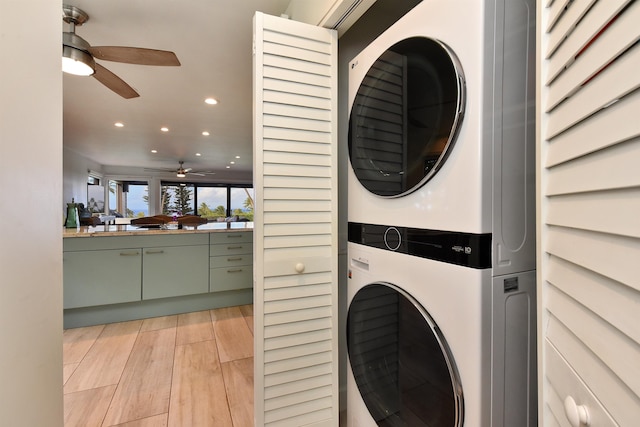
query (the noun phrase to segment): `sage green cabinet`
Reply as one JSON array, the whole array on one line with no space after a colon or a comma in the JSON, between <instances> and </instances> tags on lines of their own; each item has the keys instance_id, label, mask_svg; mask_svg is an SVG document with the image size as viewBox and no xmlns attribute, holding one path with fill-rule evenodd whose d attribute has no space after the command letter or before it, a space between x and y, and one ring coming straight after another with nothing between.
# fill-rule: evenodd
<instances>
[{"instance_id":1,"label":"sage green cabinet","mask_svg":"<svg viewBox=\"0 0 640 427\"><path fill-rule=\"evenodd\" d=\"M159 299L237 290L251 289L253 285L253 258L252 249L253 233L249 231L231 232L105 236L67 238L63 239L64 279L64 308L68 309L144 301L152 302Z\"/></svg>"},{"instance_id":2,"label":"sage green cabinet","mask_svg":"<svg viewBox=\"0 0 640 427\"><path fill-rule=\"evenodd\" d=\"M145 300L149 299L206 293L209 289L209 245L188 245L186 246L172 246L150 247L143 248L142 296Z\"/></svg>"},{"instance_id":3,"label":"sage green cabinet","mask_svg":"<svg viewBox=\"0 0 640 427\"><path fill-rule=\"evenodd\" d=\"M138 301L141 299L142 251L138 249L110 249L106 250L72 251L63 253L63 270L64 290L63 305L64 309Z\"/></svg>"},{"instance_id":4,"label":"sage green cabinet","mask_svg":"<svg viewBox=\"0 0 640 427\"><path fill-rule=\"evenodd\" d=\"M210 241L210 257L209 292L215 292L253 288L253 232L229 232L211 234Z\"/></svg>"},{"instance_id":5,"label":"sage green cabinet","mask_svg":"<svg viewBox=\"0 0 640 427\"><path fill-rule=\"evenodd\" d=\"M64 279L64 309L113 304L168 297L206 293L209 289L209 233L130 236L100 236L63 239Z\"/></svg>"}]
</instances>

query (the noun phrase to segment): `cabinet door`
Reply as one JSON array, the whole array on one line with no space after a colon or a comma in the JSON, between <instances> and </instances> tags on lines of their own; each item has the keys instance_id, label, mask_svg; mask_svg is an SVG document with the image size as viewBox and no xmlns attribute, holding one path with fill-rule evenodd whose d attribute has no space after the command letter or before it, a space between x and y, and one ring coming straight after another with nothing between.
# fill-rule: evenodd
<instances>
[{"instance_id":1,"label":"cabinet door","mask_svg":"<svg viewBox=\"0 0 640 427\"><path fill-rule=\"evenodd\" d=\"M246 243L246 242L251 243L253 240L253 231L236 231L234 232L216 232L210 234L210 242L212 245L219 244L223 244Z\"/></svg>"},{"instance_id":2,"label":"cabinet door","mask_svg":"<svg viewBox=\"0 0 640 427\"><path fill-rule=\"evenodd\" d=\"M212 269L222 267L249 266L251 266L253 262L253 255L250 253L246 254L233 254L218 256L210 256L210 268Z\"/></svg>"},{"instance_id":3,"label":"cabinet door","mask_svg":"<svg viewBox=\"0 0 640 427\"><path fill-rule=\"evenodd\" d=\"M204 245L196 246L182 246L147 248L143 248L143 264L142 299L148 299L170 297L203 293L207 293L209 286L209 247Z\"/></svg>"},{"instance_id":4,"label":"cabinet door","mask_svg":"<svg viewBox=\"0 0 640 427\"><path fill-rule=\"evenodd\" d=\"M140 249L123 249L121 250L103 250L76 252L67 252L63 253L64 283L64 309L137 301L141 300L141 289L142 257Z\"/></svg>"},{"instance_id":5,"label":"cabinet door","mask_svg":"<svg viewBox=\"0 0 640 427\"><path fill-rule=\"evenodd\" d=\"M210 291L214 292L244 289L248 289L252 288L253 283L252 279L253 271L252 265L246 265L242 266L230 266L219 268L212 268L210 271Z\"/></svg>"},{"instance_id":6,"label":"cabinet door","mask_svg":"<svg viewBox=\"0 0 640 427\"><path fill-rule=\"evenodd\" d=\"M210 246L210 256L225 256L234 255L251 254L253 250L251 242L232 242L234 243L222 244L216 244Z\"/></svg>"}]
</instances>

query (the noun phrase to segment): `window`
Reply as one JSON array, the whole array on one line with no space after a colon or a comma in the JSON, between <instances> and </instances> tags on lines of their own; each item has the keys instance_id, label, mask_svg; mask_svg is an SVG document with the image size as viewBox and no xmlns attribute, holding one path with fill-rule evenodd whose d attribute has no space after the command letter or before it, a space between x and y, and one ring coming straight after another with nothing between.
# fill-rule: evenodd
<instances>
[{"instance_id":1,"label":"window","mask_svg":"<svg viewBox=\"0 0 640 427\"><path fill-rule=\"evenodd\" d=\"M239 217L240 220L245 219L248 221L253 221L254 215L254 188L234 188L230 188L230 204L231 214Z\"/></svg>"},{"instance_id":2,"label":"window","mask_svg":"<svg viewBox=\"0 0 640 427\"><path fill-rule=\"evenodd\" d=\"M161 187L161 195L162 213L169 215L175 214L180 215L186 215L195 214L195 210L194 185L186 183L172 184L174 183L168 184L163 183Z\"/></svg>"},{"instance_id":3,"label":"window","mask_svg":"<svg viewBox=\"0 0 640 427\"><path fill-rule=\"evenodd\" d=\"M94 172L89 171L87 182L87 204L86 209L91 213L103 213L105 209L105 190L103 185L101 185L101 176Z\"/></svg>"},{"instance_id":4,"label":"window","mask_svg":"<svg viewBox=\"0 0 640 427\"><path fill-rule=\"evenodd\" d=\"M198 187L197 192L198 207L197 212L198 215L211 219L226 218L227 216L227 199L228 187Z\"/></svg>"},{"instance_id":5,"label":"window","mask_svg":"<svg viewBox=\"0 0 640 427\"><path fill-rule=\"evenodd\" d=\"M149 208L148 185L146 181L125 181L109 180L109 202L110 214L123 217L130 218L144 217L149 215Z\"/></svg>"},{"instance_id":6,"label":"window","mask_svg":"<svg viewBox=\"0 0 640 427\"><path fill-rule=\"evenodd\" d=\"M253 221L253 199L254 191L252 187L194 183L162 182L161 190L162 194L162 210L164 214L171 215L175 213L179 215L194 214L213 220L223 220L228 217L237 216L239 221Z\"/></svg>"}]
</instances>

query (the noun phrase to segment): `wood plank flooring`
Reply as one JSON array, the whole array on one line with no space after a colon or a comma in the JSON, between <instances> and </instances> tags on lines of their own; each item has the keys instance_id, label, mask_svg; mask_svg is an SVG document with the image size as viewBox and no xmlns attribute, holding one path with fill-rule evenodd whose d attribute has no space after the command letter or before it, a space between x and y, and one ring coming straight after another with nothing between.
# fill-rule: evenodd
<instances>
[{"instance_id":1,"label":"wood plank flooring","mask_svg":"<svg viewBox=\"0 0 640 427\"><path fill-rule=\"evenodd\" d=\"M64 405L65 427L207 427L211 426L236 427L253 426L253 306L247 305L149 319L64 330Z\"/></svg>"}]
</instances>

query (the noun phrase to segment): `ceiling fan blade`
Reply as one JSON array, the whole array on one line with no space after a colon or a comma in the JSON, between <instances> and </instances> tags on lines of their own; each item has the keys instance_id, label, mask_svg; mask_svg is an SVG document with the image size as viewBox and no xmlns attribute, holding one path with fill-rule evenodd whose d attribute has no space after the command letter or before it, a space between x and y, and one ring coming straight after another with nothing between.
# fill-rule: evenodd
<instances>
[{"instance_id":1,"label":"ceiling fan blade","mask_svg":"<svg viewBox=\"0 0 640 427\"><path fill-rule=\"evenodd\" d=\"M174 173L177 171L174 169L160 169L148 168L144 168L144 171L155 172L163 172L170 173Z\"/></svg>"},{"instance_id":2,"label":"ceiling fan blade","mask_svg":"<svg viewBox=\"0 0 640 427\"><path fill-rule=\"evenodd\" d=\"M168 51L143 48L116 46L91 46L88 51L97 59L141 65L168 66L179 66L181 65L175 53Z\"/></svg>"},{"instance_id":3,"label":"ceiling fan blade","mask_svg":"<svg viewBox=\"0 0 640 427\"><path fill-rule=\"evenodd\" d=\"M124 98L129 99L139 97L139 94L125 82L116 75L104 67L96 63L95 66L95 72L92 76L95 78L105 86Z\"/></svg>"}]
</instances>

